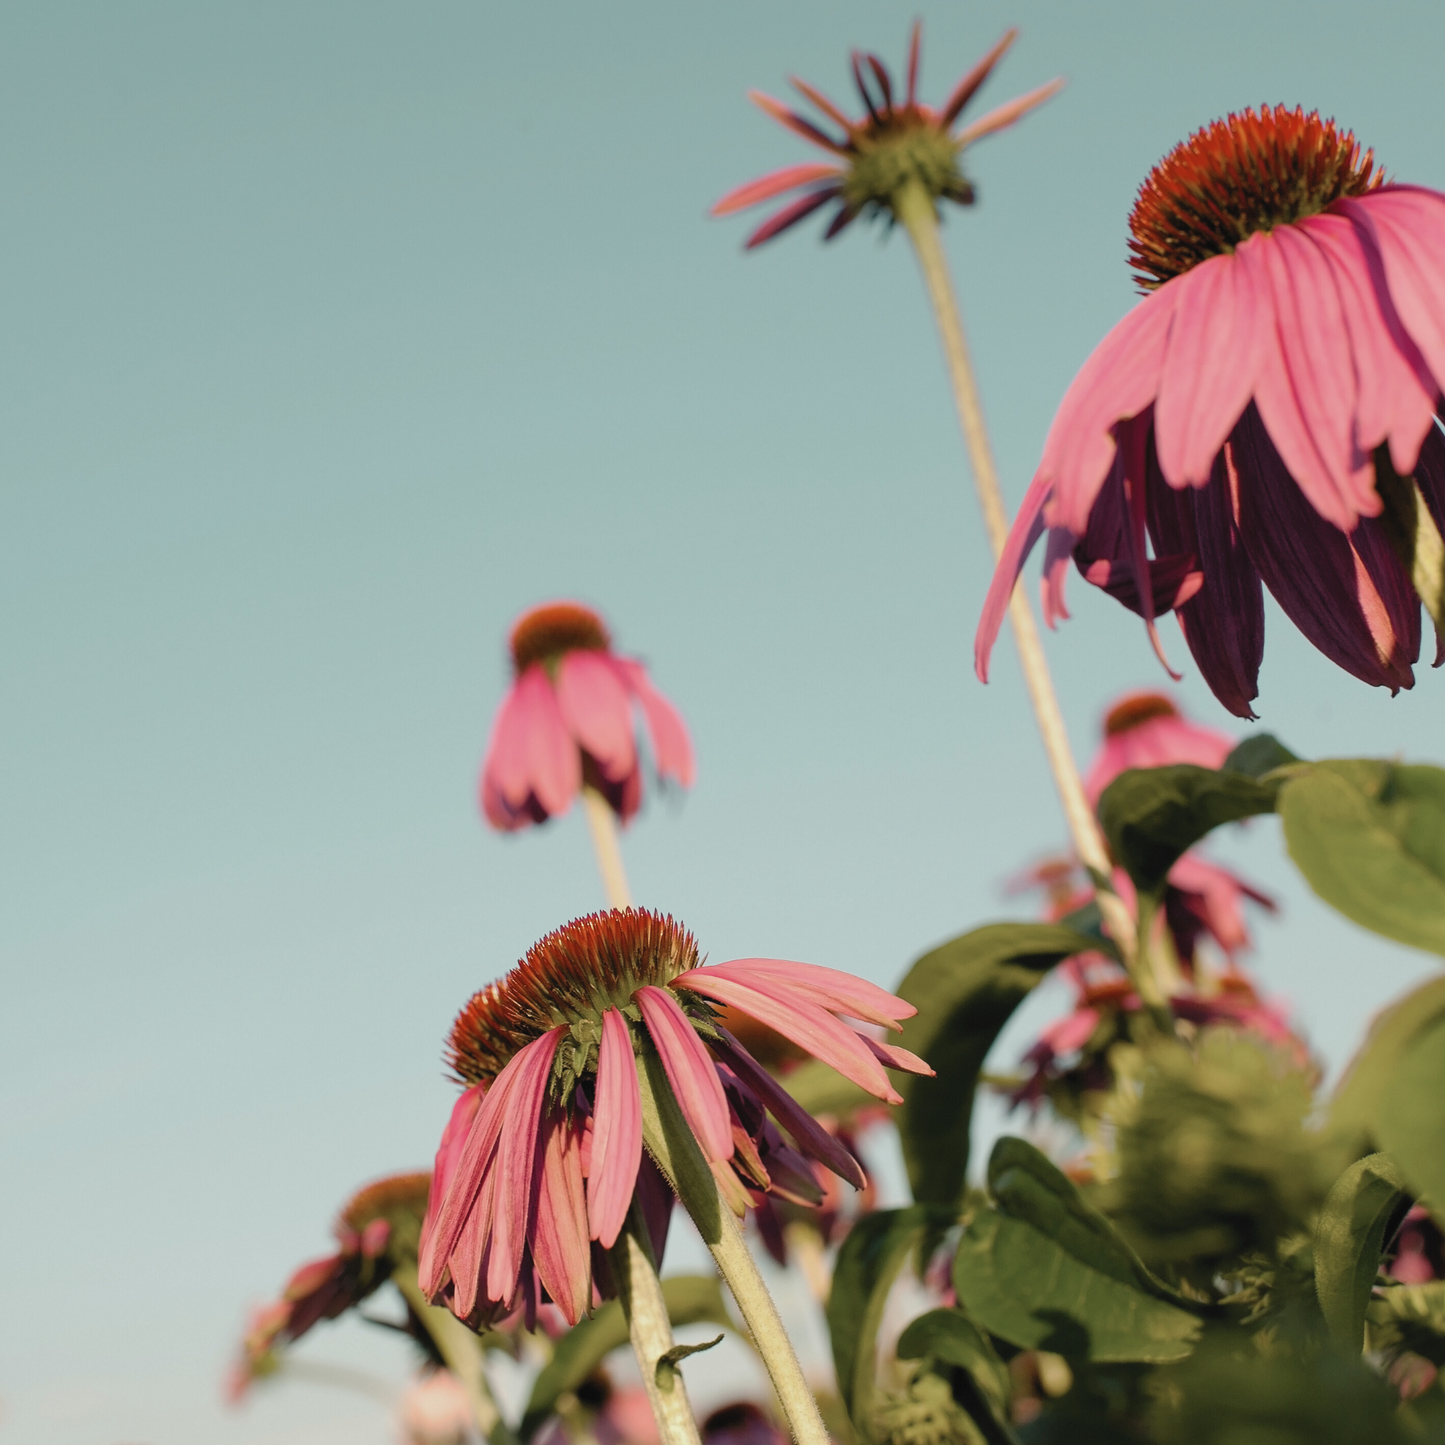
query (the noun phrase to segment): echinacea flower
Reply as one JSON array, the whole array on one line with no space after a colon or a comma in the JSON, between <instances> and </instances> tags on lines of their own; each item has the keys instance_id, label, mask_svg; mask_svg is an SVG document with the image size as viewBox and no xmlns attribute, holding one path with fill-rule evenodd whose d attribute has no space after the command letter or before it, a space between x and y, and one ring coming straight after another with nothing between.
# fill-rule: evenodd
<instances>
[{"instance_id":1,"label":"echinacea flower","mask_svg":"<svg viewBox=\"0 0 1445 1445\"><path fill-rule=\"evenodd\" d=\"M1125 770L1187 763L1218 770L1235 746L1235 740L1223 733L1188 721L1169 697L1151 690L1124 695L1110 707L1103 720L1103 741L1083 781L1090 803L1096 806L1105 788Z\"/></svg>"},{"instance_id":2,"label":"echinacea flower","mask_svg":"<svg viewBox=\"0 0 1445 1445\"><path fill-rule=\"evenodd\" d=\"M473 1418L471 1406L463 1386L451 1372L443 1368L428 1370L408 1388L402 1400L398 1420L406 1445L465 1445L471 1434Z\"/></svg>"},{"instance_id":3,"label":"echinacea flower","mask_svg":"<svg viewBox=\"0 0 1445 1445\"><path fill-rule=\"evenodd\" d=\"M555 602L531 609L514 624L509 640L515 681L496 712L479 788L485 817L496 828L511 832L566 812L584 784L594 788L624 822L641 806L642 778L633 715L635 703L646 722L658 775L690 787L696 771L687 729L674 706L652 686L642 662L613 653L607 628L597 613L575 602Z\"/></svg>"},{"instance_id":4,"label":"echinacea flower","mask_svg":"<svg viewBox=\"0 0 1445 1445\"><path fill-rule=\"evenodd\" d=\"M1302 633L1331 660L1361 680L1395 690L1411 686L1419 650L1421 599L1442 624L1440 531L1445 525L1445 440L1435 419L1445 383L1445 193L1386 181L1351 135L1313 113L1268 106L1214 122L1172 151L1145 180L1130 219L1132 260L1147 296L1104 338L1066 391L989 591L975 647L980 679L1022 563L1045 530L1044 607L1048 622L1065 615L1064 578L1070 556L1086 578L1142 616L1162 660L1154 618L1173 608L1201 673L1222 704L1237 716L1252 717L1264 636L1262 583Z\"/></svg>"},{"instance_id":5,"label":"echinacea flower","mask_svg":"<svg viewBox=\"0 0 1445 1445\"><path fill-rule=\"evenodd\" d=\"M275 1371L279 1364L278 1348L300 1338L321 1321L335 1319L362 1302L388 1281L401 1259L414 1258L431 1176L424 1172L389 1176L359 1190L343 1208L333 1229L338 1251L300 1266L291 1276L278 1299L254 1312L242 1343L241 1358L227 1379L226 1393L233 1402L241 1398L254 1380Z\"/></svg>"},{"instance_id":6,"label":"echinacea flower","mask_svg":"<svg viewBox=\"0 0 1445 1445\"><path fill-rule=\"evenodd\" d=\"M921 29L916 23L911 35L904 93L898 98L890 72L876 54L853 52L852 73L866 113L853 119L815 88L795 78L790 82L842 135L835 135L767 95L752 91L748 97L769 116L834 158L828 162L796 165L781 169L731 191L711 209L714 216L728 215L796 190L804 193L765 221L745 242L751 250L831 203L837 205L823 238L830 241L859 216L877 213L895 216L901 191L910 184L920 186L931 200L945 199L968 206L976 193L958 163L965 147L984 136L1005 129L1058 91L1063 82L1059 79L1006 103L959 130L953 130L962 112L1018 34L1010 29L987 55L962 78L939 110L917 100Z\"/></svg>"},{"instance_id":7,"label":"echinacea flower","mask_svg":"<svg viewBox=\"0 0 1445 1445\"><path fill-rule=\"evenodd\" d=\"M717 1019L716 1004L733 1006L777 1031L879 1098L902 1102L883 1069L932 1072L908 1051L877 1042L842 1023L838 1014L895 1029L915 1010L886 991L837 970L758 957L703 967L693 937L667 916L628 908L587 915L542 938L507 976L474 995L453 1026L448 1050L455 1073L466 1085L438 1152L431 1210L423 1227L419 1274L423 1292L477 1326L546 1294L572 1323L593 1303L594 1243L603 1251L615 1245L639 1187L644 1164L639 1052L657 1058L687 1126L735 1210L752 1195L782 1188L793 1199L817 1194L806 1159L814 1159L861 1187L864 1178L856 1161L762 1068Z\"/></svg>"}]
</instances>

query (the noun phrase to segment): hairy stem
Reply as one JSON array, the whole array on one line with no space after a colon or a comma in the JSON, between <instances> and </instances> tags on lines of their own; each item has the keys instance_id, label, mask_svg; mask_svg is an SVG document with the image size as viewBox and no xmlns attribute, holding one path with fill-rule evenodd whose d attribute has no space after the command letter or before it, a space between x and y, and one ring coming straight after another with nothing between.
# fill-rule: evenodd
<instances>
[{"instance_id":1,"label":"hairy stem","mask_svg":"<svg viewBox=\"0 0 1445 1445\"><path fill-rule=\"evenodd\" d=\"M644 1145L680 1198L711 1251L721 1275L736 1300L758 1354L765 1365L796 1445L829 1445L829 1437L795 1351L741 1231L678 1106L659 1058L649 1050L640 1059Z\"/></svg>"},{"instance_id":2,"label":"hairy stem","mask_svg":"<svg viewBox=\"0 0 1445 1445\"><path fill-rule=\"evenodd\" d=\"M614 816L611 808L600 792L588 785L584 785L581 794L596 857L610 907L617 909L625 909L631 906L631 898L622 861Z\"/></svg>"},{"instance_id":3,"label":"hairy stem","mask_svg":"<svg viewBox=\"0 0 1445 1445\"><path fill-rule=\"evenodd\" d=\"M985 527L996 560L1001 556L1008 533L1008 522L956 298L941 243L934 201L919 182L910 180L894 198L894 211L913 243L942 342L959 419L969 456ZM1111 936L1127 960L1134 952L1134 921L1110 884L1113 867L1074 759L1030 604L1020 583L1013 591L1009 613L1026 685L1075 849L1095 881L1101 913Z\"/></svg>"},{"instance_id":4,"label":"hairy stem","mask_svg":"<svg viewBox=\"0 0 1445 1445\"><path fill-rule=\"evenodd\" d=\"M464 1389L480 1436L491 1445L516 1445L516 1437L503 1419L488 1386L483 1363L483 1351L477 1336L448 1310L430 1303L419 1289L416 1265L399 1266L391 1277L408 1305L426 1329L447 1367Z\"/></svg>"},{"instance_id":5,"label":"hairy stem","mask_svg":"<svg viewBox=\"0 0 1445 1445\"><path fill-rule=\"evenodd\" d=\"M634 1352L663 1445L699 1445L700 1437L680 1372L672 1365L674 1346L669 1314L652 1255L650 1241L635 1201L624 1229L609 1255Z\"/></svg>"}]
</instances>

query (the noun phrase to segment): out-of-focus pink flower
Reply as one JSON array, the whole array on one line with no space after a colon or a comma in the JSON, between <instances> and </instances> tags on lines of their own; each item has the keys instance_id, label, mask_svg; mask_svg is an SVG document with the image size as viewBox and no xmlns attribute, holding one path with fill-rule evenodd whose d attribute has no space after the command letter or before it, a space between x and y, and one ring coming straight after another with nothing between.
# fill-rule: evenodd
<instances>
[{"instance_id":1,"label":"out-of-focus pink flower","mask_svg":"<svg viewBox=\"0 0 1445 1445\"><path fill-rule=\"evenodd\" d=\"M594 1243L604 1250L615 1244L634 1196L645 1183L637 1052L655 1050L686 1121L734 1209L769 1191L807 1203L821 1198L808 1159L817 1160L861 1188L865 1181L860 1166L715 1019L712 1003L730 1004L773 1029L878 1097L901 1103L884 1068L932 1073L916 1056L853 1031L838 1014L895 1028L914 1008L870 983L815 965L757 958L702 967L694 938L667 916L630 908L588 915L543 938L505 978L475 994L452 1027L450 1061L468 1090L459 1100L438 1152L432 1194L441 1201L423 1226L419 1271L423 1291L475 1325L549 1297L574 1324L593 1300Z\"/></svg>"},{"instance_id":2,"label":"out-of-focus pink flower","mask_svg":"<svg viewBox=\"0 0 1445 1445\"><path fill-rule=\"evenodd\" d=\"M613 1391L605 1401L593 1423L593 1431L600 1445L658 1445L659 1435L657 1424L646 1392L640 1387L629 1387Z\"/></svg>"},{"instance_id":3,"label":"out-of-focus pink flower","mask_svg":"<svg viewBox=\"0 0 1445 1445\"><path fill-rule=\"evenodd\" d=\"M436 1369L426 1373L410 1386L403 1396L399 1414L399 1422L406 1445L461 1445L468 1439L472 1421L471 1409L464 1389L455 1376L445 1369Z\"/></svg>"},{"instance_id":4,"label":"out-of-focus pink flower","mask_svg":"<svg viewBox=\"0 0 1445 1445\"><path fill-rule=\"evenodd\" d=\"M649 732L658 775L690 788L696 772L687 729L674 706L652 686L642 662L612 653L609 632L594 611L574 602L555 602L532 609L515 622L509 641L516 679L496 714L481 777L480 796L486 818L497 829L514 831L567 811L584 782L596 789L624 822L640 807L642 782L632 710L639 706Z\"/></svg>"},{"instance_id":5,"label":"out-of-focus pink flower","mask_svg":"<svg viewBox=\"0 0 1445 1445\"><path fill-rule=\"evenodd\" d=\"M777 235L831 202L838 204L823 239L831 240L858 216L873 213L892 214L899 190L910 181L920 183L931 198L971 205L976 193L958 163L963 151L971 142L1006 128L1056 93L1064 83L1057 79L994 110L959 131L953 129L961 113L1018 34L1010 29L992 50L960 80L939 111L916 100L922 26L915 24L910 40L905 91L900 103L889 71L877 55L852 52L852 75L867 113L859 119L851 119L815 88L794 78L791 83L842 135L836 137L762 92L749 92L749 98L767 115L834 158L827 162L788 166L737 188L713 206L713 216L728 215L794 191L804 192L756 229L745 243L750 250Z\"/></svg>"},{"instance_id":6,"label":"out-of-focus pink flower","mask_svg":"<svg viewBox=\"0 0 1445 1445\"><path fill-rule=\"evenodd\" d=\"M1103 727L1104 738L1083 782L1091 804L1096 805L1104 789L1124 770L1190 763L1212 769L1220 768L1236 743L1227 734L1189 722L1169 698L1157 692L1146 691L1126 695L1113 704L1105 716Z\"/></svg>"},{"instance_id":7,"label":"out-of-focus pink flower","mask_svg":"<svg viewBox=\"0 0 1445 1445\"><path fill-rule=\"evenodd\" d=\"M1044 605L1048 622L1067 615L1062 588L1071 555L1084 577L1142 616L1162 660L1153 618L1173 608L1201 673L1225 708L1251 718L1265 634L1261 582L1304 635L1333 662L1366 682L1395 690L1411 686L1420 643L1420 599L1391 539L1387 506L1402 520L1445 526L1445 439L1435 421L1445 379L1445 193L1386 183L1351 134L1312 114L1279 106L1217 120L1172 151L1146 179L1131 217L1133 260L1149 295L1106 336L1069 387L1051 427L1040 464L1003 553L980 623L975 662L981 679L1019 570L1046 530Z\"/></svg>"},{"instance_id":8,"label":"out-of-focus pink flower","mask_svg":"<svg viewBox=\"0 0 1445 1445\"><path fill-rule=\"evenodd\" d=\"M738 1402L714 1410L701 1424L701 1438L705 1445L788 1445L790 1436L757 1405L750 1402Z\"/></svg>"},{"instance_id":9,"label":"out-of-focus pink flower","mask_svg":"<svg viewBox=\"0 0 1445 1445\"><path fill-rule=\"evenodd\" d=\"M1403 1284L1419 1284L1428 1282L1436 1277L1436 1272L1427 1252L1427 1233L1433 1234L1437 1247L1439 1242L1439 1231L1434 1225L1428 1210L1423 1206L1414 1204L1403 1220L1395 1241L1395 1257L1387 1271L1392 1278Z\"/></svg>"}]
</instances>

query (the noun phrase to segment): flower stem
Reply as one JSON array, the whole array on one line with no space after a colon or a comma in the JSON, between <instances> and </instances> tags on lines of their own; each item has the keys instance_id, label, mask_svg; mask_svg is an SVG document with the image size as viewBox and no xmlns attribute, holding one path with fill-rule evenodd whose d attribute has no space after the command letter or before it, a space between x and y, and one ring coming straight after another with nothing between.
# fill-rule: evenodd
<instances>
[{"instance_id":1,"label":"flower stem","mask_svg":"<svg viewBox=\"0 0 1445 1445\"><path fill-rule=\"evenodd\" d=\"M1410 574L1412 583L1435 625L1438 634L1445 635L1445 544L1414 477L1402 477L1394 471L1387 445L1381 445L1374 454L1376 489L1384 504L1382 519L1387 533L1400 559Z\"/></svg>"},{"instance_id":2,"label":"flower stem","mask_svg":"<svg viewBox=\"0 0 1445 1445\"><path fill-rule=\"evenodd\" d=\"M663 1445L699 1445L700 1438L680 1372L673 1365L674 1344L669 1315L652 1254L649 1237L635 1200L623 1231L609 1255L632 1345Z\"/></svg>"},{"instance_id":3,"label":"flower stem","mask_svg":"<svg viewBox=\"0 0 1445 1445\"><path fill-rule=\"evenodd\" d=\"M985 527L996 560L1001 556L1008 533L1008 523L959 310L940 239L935 203L919 181L909 180L894 197L894 211L912 241L941 338L959 418L969 455ZM1114 941L1127 961L1134 953L1134 923L1128 911L1111 887L1112 864L1073 757L1032 609L1020 583L1011 595L1010 616L1025 681L1075 849L1095 881L1100 909Z\"/></svg>"},{"instance_id":4,"label":"flower stem","mask_svg":"<svg viewBox=\"0 0 1445 1445\"><path fill-rule=\"evenodd\" d=\"M759 1356L766 1367L796 1445L830 1445L829 1436L781 1318L738 1225L676 1101L659 1058L650 1049L639 1059L644 1145L678 1195L712 1253L720 1274L735 1298Z\"/></svg>"},{"instance_id":5,"label":"flower stem","mask_svg":"<svg viewBox=\"0 0 1445 1445\"><path fill-rule=\"evenodd\" d=\"M625 909L631 906L631 897L622 861L612 809L600 792L584 783L581 794L596 857L610 906L615 909Z\"/></svg>"},{"instance_id":6,"label":"flower stem","mask_svg":"<svg viewBox=\"0 0 1445 1445\"><path fill-rule=\"evenodd\" d=\"M463 1388L479 1433L491 1445L516 1445L516 1437L503 1419L488 1386L483 1363L483 1352L477 1336L448 1310L431 1304L420 1291L415 1263L396 1268L391 1277L410 1308L426 1329L447 1367Z\"/></svg>"}]
</instances>

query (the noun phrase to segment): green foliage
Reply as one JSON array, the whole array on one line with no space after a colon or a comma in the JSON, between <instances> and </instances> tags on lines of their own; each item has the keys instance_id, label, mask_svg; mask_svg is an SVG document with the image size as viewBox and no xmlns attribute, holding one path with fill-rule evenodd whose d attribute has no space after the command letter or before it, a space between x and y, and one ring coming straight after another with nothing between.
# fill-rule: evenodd
<instances>
[{"instance_id":1,"label":"green foliage","mask_svg":"<svg viewBox=\"0 0 1445 1445\"><path fill-rule=\"evenodd\" d=\"M990 1445L979 1426L955 1398L949 1381L937 1373L923 1370L915 1373L904 1389L881 1393L869 1416L868 1436L880 1445Z\"/></svg>"},{"instance_id":2,"label":"green foliage","mask_svg":"<svg viewBox=\"0 0 1445 1445\"><path fill-rule=\"evenodd\" d=\"M1313 765L1291 778L1281 792L1279 806L1288 850L1315 893L1358 924L1403 943L1445 955L1445 769L1375 760L1336 760Z\"/></svg>"},{"instance_id":3,"label":"green foliage","mask_svg":"<svg viewBox=\"0 0 1445 1445\"><path fill-rule=\"evenodd\" d=\"M961 1200L969 1155L971 1118L978 1076L990 1047L1018 1005L1054 966L1075 953L1100 947L1099 941L1057 924L1004 923L987 926L960 936L920 957L897 990L919 1013L905 1023L902 1044L928 1061L937 1073L933 1078L909 1075L899 1083L905 1100L897 1121L914 1197L921 1203L957 1208Z\"/></svg>"},{"instance_id":4,"label":"green foliage","mask_svg":"<svg viewBox=\"0 0 1445 1445\"><path fill-rule=\"evenodd\" d=\"M1332 1178L1331 1151L1304 1126L1312 1107L1311 1081L1289 1055L1233 1028L1212 1028L1202 1032L1194 1048L1173 1040L1160 1040L1145 1052L1140 1092L1116 1109L1118 1173L1101 1202L1146 1262L1155 1268L1188 1266L1207 1283L1221 1263L1253 1250L1272 1255L1277 1239L1305 1226Z\"/></svg>"},{"instance_id":5,"label":"green foliage","mask_svg":"<svg viewBox=\"0 0 1445 1445\"><path fill-rule=\"evenodd\" d=\"M1009 1374L987 1335L960 1309L944 1308L930 1311L914 1319L899 1338L895 1352L901 1360L922 1359L933 1370L950 1367L966 1375L980 1404L987 1410L994 1433L1008 1440L1012 1435L1008 1412L1011 1389Z\"/></svg>"},{"instance_id":6,"label":"green foliage","mask_svg":"<svg viewBox=\"0 0 1445 1445\"><path fill-rule=\"evenodd\" d=\"M1278 768L1285 767L1302 761L1272 734L1263 732L1253 734L1239 743L1225 759L1221 770L1239 773L1258 779Z\"/></svg>"},{"instance_id":7,"label":"green foliage","mask_svg":"<svg viewBox=\"0 0 1445 1445\"><path fill-rule=\"evenodd\" d=\"M1219 825L1275 810L1278 784L1261 782L1243 773L1209 769L1190 764L1179 764L1166 767L1128 770L1118 776L1103 793L1098 804L1098 815L1116 861L1124 867L1141 893L1154 895L1162 888L1169 871L1185 851Z\"/></svg>"},{"instance_id":8,"label":"green foliage","mask_svg":"<svg viewBox=\"0 0 1445 1445\"><path fill-rule=\"evenodd\" d=\"M1445 1017L1437 1016L1414 1033L1401 1053L1380 1094L1374 1129L1383 1147L1395 1158L1413 1193L1431 1207L1439 1218L1445 1215L1445 1097Z\"/></svg>"},{"instance_id":9,"label":"green foliage","mask_svg":"<svg viewBox=\"0 0 1445 1445\"><path fill-rule=\"evenodd\" d=\"M551 1414L560 1396L579 1387L611 1351L627 1344L630 1336L621 1305L616 1299L603 1304L590 1319L584 1320L557 1341L553 1357L537 1377L519 1429L521 1439L529 1439ZM664 1297L673 1326L707 1322L731 1330L736 1328L726 1308L718 1279L710 1276L676 1276L662 1280Z\"/></svg>"},{"instance_id":10,"label":"green foliage","mask_svg":"<svg viewBox=\"0 0 1445 1445\"><path fill-rule=\"evenodd\" d=\"M1004 1138L996 1145L989 1163L989 1186L996 1208L978 1211L966 1226L954 1264L954 1288L961 1306L987 1331L1013 1344L1096 1361L1172 1362L1188 1355L1201 1323L1182 1300L1153 1277L1111 1223L1083 1201L1074 1185L1039 1152L1021 1140Z\"/></svg>"},{"instance_id":11,"label":"green foliage","mask_svg":"<svg viewBox=\"0 0 1445 1445\"><path fill-rule=\"evenodd\" d=\"M1445 1280L1416 1285L1397 1285L1386 1288L1370 1300L1366 1314L1368 1349L1392 1360L1407 1352L1420 1356L1437 1366L1445 1365Z\"/></svg>"},{"instance_id":12,"label":"green foliage","mask_svg":"<svg viewBox=\"0 0 1445 1445\"><path fill-rule=\"evenodd\" d=\"M1313 1256L1318 1300L1331 1337L1337 1348L1358 1353L1362 1346L1366 1309L1374 1286L1389 1226L1399 1218L1406 1203L1404 1179L1388 1155L1375 1153L1353 1163L1334 1183L1315 1222Z\"/></svg>"}]
</instances>

